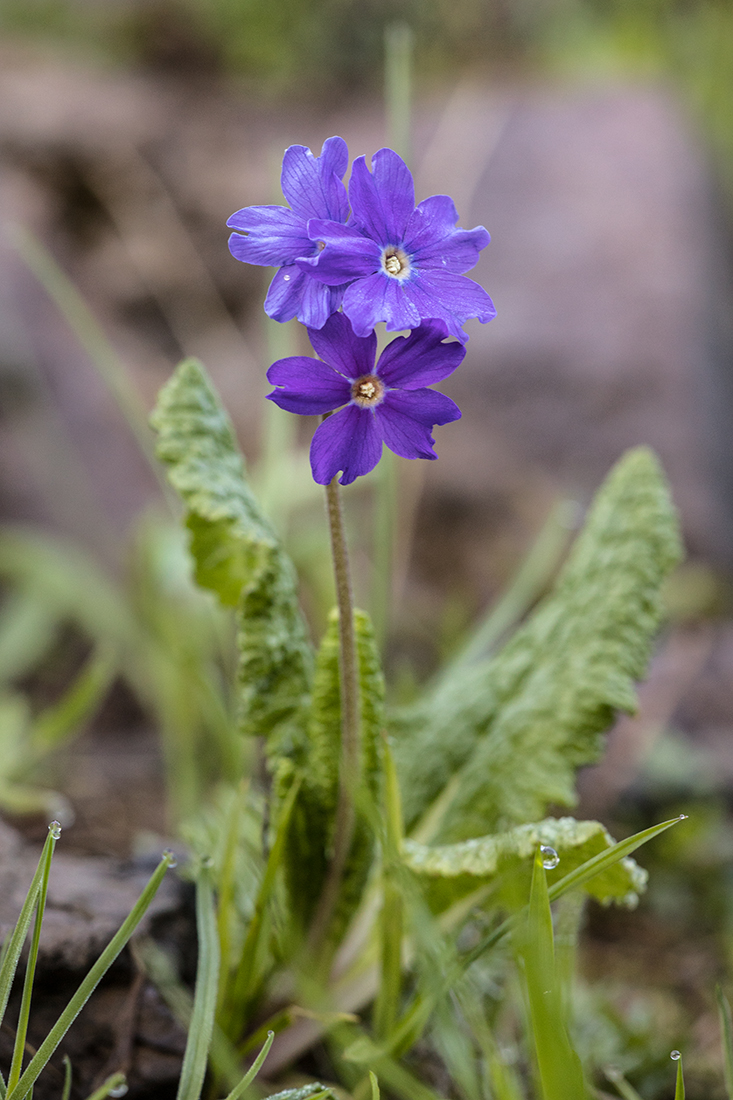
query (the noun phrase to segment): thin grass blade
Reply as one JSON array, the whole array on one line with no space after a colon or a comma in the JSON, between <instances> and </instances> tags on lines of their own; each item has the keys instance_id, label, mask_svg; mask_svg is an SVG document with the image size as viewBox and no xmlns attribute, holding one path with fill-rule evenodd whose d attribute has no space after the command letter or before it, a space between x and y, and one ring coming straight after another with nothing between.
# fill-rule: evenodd
<instances>
[{"instance_id":1,"label":"thin grass blade","mask_svg":"<svg viewBox=\"0 0 733 1100\"><path fill-rule=\"evenodd\" d=\"M13 981L22 949L36 905L43 878L48 872L57 837L49 825L49 833L40 857L38 865L22 907L18 921L4 948L2 965L0 967L0 1025L3 1019Z\"/></svg>"},{"instance_id":2,"label":"thin grass blade","mask_svg":"<svg viewBox=\"0 0 733 1100\"><path fill-rule=\"evenodd\" d=\"M402 946L404 930L404 898L395 870L401 848L403 828L401 802L398 779L391 750L385 740L383 751L386 821L383 857L383 897L379 923L381 966L381 976L374 1008L374 1028L377 1035L383 1039L393 1031L399 1011L402 989Z\"/></svg>"},{"instance_id":3,"label":"thin grass blade","mask_svg":"<svg viewBox=\"0 0 733 1100\"><path fill-rule=\"evenodd\" d=\"M196 881L196 904L198 947L198 960L193 1009L177 1096L177 1100L199 1100L206 1072L213 1030L217 999L220 963L220 953L215 903L211 876L208 867L202 867Z\"/></svg>"},{"instance_id":4,"label":"thin grass blade","mask_svg":"<svg viewBox=\"0 0 733 1100\"><path fill-rule=\"evenodd\" d=\"M626 1080L622 1073L618 1069L609 1066L604 1068L604 1073L607 1078L615 1087L623 1100L642 1100L639 1094Z\"/></svg>"},{"instance_id":5,"label":"thin grass blade","mask_svg":"<svg viewBox=\"0 0 733 1100\"><path fill-rule=\"evenodd\" d=\"M273 1043L276 1034L272 1031L269 1031L265 1043L250 1069L244 1076L237 1086L227 1096L226 1100L240 1100L262 1066Z\"/></svg>"},{"instance_id":6,"label":"thin grass blade","mask_svg":"<svg viewBox=\"0 0 733 1100\"><path fill-rule=\"evenodd\" d=\"M7 1094L7 1100L25 1100L51 1057L73 1022L106 972L126 945L149 907L160 885L173 857L166 853L161 860L128 917L89 971L34 1056L14 1089Z\"/></svg>"},{"instance_id":7,"label":"thin grass blade","mask_svg":"<svg viewBox=\"0 0 733 1100\"><path fill-rule=\"evenodd\" d=\"M70 1058L66 1054L63 1059L64 1071L64 1082L61 1100L70 1100L70 1096L72 1083L72 1066Z\"/></svg>"},{"instance_id":8,"label":"thin grass blade","mask_svg":"<svg viewBox=\"0 0 733 1100\"><path fill-rule=\"evenodd\" d=\"M677 1070L675 1094L675 1100L685 1100L685 1088L683 1075L682 1060L680 1056L677 1061Z\"/></svg>"},{"instance_id":9,"label":"thin grass blade","mask_svg":"<svg viewBox=\"0 0 733 1100\"><path fill-rule=\"evenodd\" d=\"M516 930L514 938L517 952L523 971L530 1011L532 1038L534 1044L538 1075L544 1100L586 1100L586 1091L579 1059L572 1047L564 1024L561 991L555 960L552 918L546 878L541 854L538 848L534 864L529 906L526 922Z\"/></svg>"},{"instance_id":10,"label":"thin grass blade","mask_svg":"<svg viewBox=\"0 0 733 1100\"><path fill-rule=\"evenodd\" d=\"M44 916L53 848L49 848L49 855L44 864L37 901L34 927L25 974L21 1002L9 1075L6 1089L11 1092L19 1080L21 1072L30 1012L33 984L38 956L41 929ZM54 842L60 833L60 826L55 822L49 828L49 836Z\"/></svg>"},{"instance_id":11,"label":"thin grass blade","mask_svg":"<svg viewBox=\"0 0 733 1100\"><path fill-rule=\"evenodd\" d=\"M716 985L716 996L718 1005L724 1060L724 1076L728 1100L733 1100L733 1025L730 1004L720 985Z\"/></svg>"},{"instance_id":12,"label":"thin grass blade","mask_svg":"<svg viewBox=\"0 0 733 1100\"><path fill-rule=\"evenodd\" d=\"M87 1097L87 1100L105 1100L110 1096L118 1096L123 1094L121 1090L127 1088L125 1075L121 1073L115 1073L106 1079L100 1087Z\"/></svg>"}]
</instances>

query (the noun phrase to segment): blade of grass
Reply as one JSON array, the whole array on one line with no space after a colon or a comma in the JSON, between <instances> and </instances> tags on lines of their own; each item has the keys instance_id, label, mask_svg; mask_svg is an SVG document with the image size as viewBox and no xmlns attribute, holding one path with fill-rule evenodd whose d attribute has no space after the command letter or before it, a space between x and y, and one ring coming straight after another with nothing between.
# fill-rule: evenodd
<instances>
[{"instance_id":1,"label":"blade of grass","mask_svg":"<svg viewBox=\"0 0 733 1100\"><path fill-rule=\"evenodd\" d=\"M614 1067L604 1067L604 1073L607 1078L615 1087L623 1100L643 1100L638 1093L625 1079L622 1073Z\"/></svg>"},{"instance_id":2,"label":"blade of grass","mask_svg":"<svg viewBox=\"0 0 733 1100\"><path fill-rule=\"evenodd\" d=\"M193 1008L177 1095L177 1100L199 1100L207 1067L210 1047L213 1032L217 998L220 962L220 954L216 912L211 875L208 866L202 866L196 880L196 904L198 951L198 959Z\"/></svg>"},{"instance_id":3,"label":"blade of grass","mask_svg":"<svg viewBox=\"0 0 733 1100\"><path fill-rule=\"evenodd\" d=\"M43 848L36 871L22 907L20 915L4 950L3 961L0 967L0 1025L3 1019L13 981L22 949L31 921L44 875L47 875L57 838L55 829L51 832L52 826L49 826L49 834Z\"/></svg>"},{"instance_id":4,"label":"blade of grass","mask_svg":"<svg viewBox=\"0 0 733 1100\"><path fill-rule=\"evenodd\" d=\"M30 1012L33 984L37 962L41 930L45 911L51 860L56 840L60 834L60 826L54 822L49 828L49 836L53 843L49 850L48 858L44 864L37 901L34 927L24 979L20 1010L16 1030L13 1052L6 1090L11 1093L20 1077Z\"/></svg>"},{"instance_id":5,"label":"blade of grass","mask_svg":"<svg viewBox=\"0 0 733 1100\"><path fill-rule=\"evenodd\" d=\"M374 1028L377 1036L384 1038L393 1031L398 1016L402 987L402 952L404 917L403 895L394 868L399 856L403 835L403 822L398 779L391 751L385 738L383 750L385 793L386 825L383 858L383 895L382 908L379 919L379 931L381 954L381 976L374 1008Z\"/></svg>"},{"instance_id":6,"label":"blade of grass","mask_svg":"<svg viewBox=\"0 0 733 1100\"><path fill-rule=\"evenodd\" d=\"M466 645L451 663L450 673L486 655L504 634L526 614L548 585L559 565L568 546L572 533L574 516L577 506L574 501L562 499L555 505L507 588L479 626Z\"/></svg>"},{"instance_id":7,"label":"blade of grass","mask_svg":"<svg viewBox=\"0 0 733 1100\"><path fill-rule=\"evenodd\" d=\"M70 1100L70 1096L72 1081L72 1067L70 1059L66 1054L63 1059L64 1071L64 1082L61 1100Z\"/></svg>"},{"instance_id":8,"label":"blade of grass","mask_svg":"<svg viewBox=\"0 0 733 1100\"><path fill-rule=\"evenodd\" d=\"M125 366L82 296L48 250L26 227L16 226L11 230L14 245L21 257L55 304L84 348L116 402L128 426L167 500L172 499L160 465L155 458L153 433L147 422L147 415L138 395L131 383Z\"/></svg>"},{"instance_id":9,"label":"blade of grass","mask_svg":"<svg viewBox=\"0 0 733 1100\"><path fill-rule=\"evenodd\" d=\"M34 722L31 735L34 752L41 754L55 747L87 720L98 707L112 682L118 667L116 656L110 647L101 644L95 650L71 685L58 702L42 711Z\"/></svg>"},{"instance_id":10,"label":"blade of grass","mask_svg":"<svg viewBox=\"0 0 733 1100\"><path fill-rule=\"evenodd\" d=\"M161 860L126 920L89 971L34 1056L14 1089L7 1094L7 1100L25 1100L46 1065L76 1017L84 1006L101 979L128 942L151 903L173 858L170 854L166 853Z\"/></svg>"},{"instance_id":11,"label":"blade of grass","mask_svg":"<svg viewBox=\"0 0 733 1100\"><path fill-rule=\"evenodd\" d=\"M677 1059L677 1070L675 1094L675 1100L685 1100L685 1088L683 1074L682 1061L681 1057Z\"/></svg>"},{"instance_id":12,"label":"blade of grass","mask_svg":"<svg viewBox=\"0 0 733 1100\"><path fill-rule=\"evenodd\" d=\"M586 1100L586 1092L579 1058L572 1048L564 1025L561 992L555 961L552 916L545 872L539 848L535 857L527 919L514 933L515 947L520 961L529 1005L531 1022L531 1038L534 1048L538 1075L544 1100Z\"/></svg>"},{"instance_id":13,"label":"blade of grass","mask_svg":"<svg viewBox=\"0 0 733 1100\"><path fill-rule=\"evenodd\" d=\"M274 1031L269 1031L265 1043L256 1059L251 1067L239 1083L228 1095L226 1100L240 1100L262 1066L273 1043L275 1036Z\"/></svg>"},{"instance_id":14,"label":"blade of grass","mask_svg":"<svg viewBox=\"0 0 733 1100\"><path fill-rule=\"evenodd\" d=\"M724 1076L728 1100L733 1100L733 1025L730 1004L720 985L716 985L716 997L718 1005L724 1060Z\"/></svg>"},{"instance_id":15,"label":"blade of grass","mask_svg":"<svg viewBox=\"0 0 733 1100\"><path fill-rule=\"evenodd\" d=\"M124 1074L120 1073L115 1073L106 1079L100 1087L87 1097L87 1100L103 1100L110 1096L121 1095L120 1089L124 1088L126 1092L126 1079Z\"/></svg>"}]
</instances>

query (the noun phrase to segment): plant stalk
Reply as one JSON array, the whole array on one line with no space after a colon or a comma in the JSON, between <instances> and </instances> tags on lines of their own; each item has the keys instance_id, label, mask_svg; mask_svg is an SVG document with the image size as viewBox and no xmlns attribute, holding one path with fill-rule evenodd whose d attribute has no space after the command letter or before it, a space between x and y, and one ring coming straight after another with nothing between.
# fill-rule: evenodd
<instances>
[{"instance_id":1,"label":"plant stalk","mask_svg":"<svg viewBox=\"0 0 733 1100\"><path fill-rule=\"evenodd\" d=\"M325 487L339 618L340 689L341 699L341 750L338 797L335 816L333 851L328 871L313 919L308 939L308 947L316 953L323 947L334 913L343 876L355 829L354 795L359 780L361 739L358 659L354 626L353 599L346 538L338 483L336 477Z\"/></svg>"}]
</instances>

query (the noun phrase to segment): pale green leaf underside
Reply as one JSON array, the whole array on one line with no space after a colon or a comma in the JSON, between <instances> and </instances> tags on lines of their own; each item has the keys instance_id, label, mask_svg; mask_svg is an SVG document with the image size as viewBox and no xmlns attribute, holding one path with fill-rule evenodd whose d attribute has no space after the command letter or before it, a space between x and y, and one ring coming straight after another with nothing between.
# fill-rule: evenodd
<instances>
[{"instance_id":1,"label":"pale green leaf underside","mask_svg":"<svg viewBox=\"0 0 733 1100\"><path fill-rule=\"evenodd\" d=\"M438 839L447 842L502 831L511 825L541 818L550 804L573 806L575 769L597 759L602 748L601 733L609 727L617 711L634 711L636 703L634 682L644 676L653 638L661 618L660 585L681 556L676 516L662 471L652 451L641 446L626 453L607 478L552 592L495 658L479 662L438 683L434 691L396 724L394 750L402 785L407 823L412 823L458 771L460 777Z\"/></svg>"},{"instance_id":2,"label":"pale green leaf underside","mask_svg":"<svg viewBox=\"0 0 733 1100\"><path fill-rule=\"evenodd\" d=\"M490 881L500 873L509 871L520 862L526 862L528 871L539 845L546 845L555 849L561 859L554 875L563 876L599 853L614 846L615 842L603 825L595 821L578 821L570 817L544 819L540 822L516 826L506 832L442 846L427 846L408 839L403 842L403 857L407 866L417 874L434 878L451 879L465 878L473 881L462 883L464 888ZM648 875L633 859L626 857L585 884L584 890L604 904L613 901L629 906L635 905L639 895L645 888Z\"/></svg>"},{"instance_id":3,"label":"pale green leaf underside","mask_svg":"<svg viewBox=\"0 0 733 1100\"><path fill-rule=\"evenodd\" d=\"M201 364L192 358L181 363L160 393L151 422L158 435L157 455L167 467L169 480L185 502L197 583L215 592L223 604L237 609L243 730L251 734L268 734L275 726L298 715L307 701L313 660L297 598L295 571L246 483L243 459L231 424Z\"/></svg>"}]
</instances>

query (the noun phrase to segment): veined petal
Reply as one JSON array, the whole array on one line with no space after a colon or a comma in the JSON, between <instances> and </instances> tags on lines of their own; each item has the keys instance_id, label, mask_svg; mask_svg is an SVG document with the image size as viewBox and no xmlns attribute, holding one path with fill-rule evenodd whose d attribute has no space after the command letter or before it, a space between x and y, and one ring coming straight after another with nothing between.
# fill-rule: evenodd
<instances>
[{"instance_id":1,"label":"veined petal","mask_svg":"<svg viewBox=\"0 0 733 1100\"><path fill-rule=\"evenodd\" d=\"M292 263L297 257L312 255L315 249L313 243L309 238L304 220L285 207L271 206L255 206L240 210L229 219L228 226L248 232L246 237L234 232L229 239L229 248L235 258L244 262L265 266L281 266Z\"/></svg>"},{"instance_id":2,"label":"veined petal","mask_svg":"<svg viewBox=\"0 0 733 1100\"><path fill-rule=\"evenodd\" d=\"M325 140L320 157L316 158L306 146L293 145L286 150L283 161L281 179L282 190L293 211L306 221L311 218L331 219L345 222L349 211L347 192L342 180L348 164L348 150L343 138L333 137Z\"/></svg>"},{"instance_id":3,"label":"veined petal","mask_svg":"<svg viewBox=\"0 0 733 1100\"><path fill-rule=\"evenodd\" d=\"M314 415L332 411L350 400L350 383L329 366L319 360L307 357L296 356L279 360L270 367L267 373L268 381L278 388L266 396L284 410L304 415Z\"/></svg>"},{"instance_id":4,"label":"veined petal","mask_svg":"<svg viewBox=\"0 0 733 1100\"><path fill-rule=\"evenodd\" d=\"M264 303L265 312L271 318L279 322L286 322L298 316L303 298L304 287L308 280L306 275L295 265L288 265L280 269L275 275L270 284Z\"/></svg>"},{"instance_id":5,"label":"veined petal","mask_svg":"<svg viewBox=\"0 0 733 1100\"><path fill-rule=\"evenodd\" d=\"M480 226L470 230L456 229L458 217L454 204L448 196L433 196L419 204L410 219L405 236L405 249L413 255L416 266L421 270L431 267L457 274L461 274L475 266L478 260L480 251L489 243L490 237L485 228Z\"/></svg>"},{"instance_id":6,"label":"veined petal","mask_svg":"<svg viewBox=\"0 0 733 1100\"><path fill-rule=\"evenodd\" d=\"M382 246L397 245L403 242L407 225L415 206L413 179L404 161L392 149L384 148L375 153L372 159L373 172L369 173L364 156L356 159L353 165L349 188L353 219L359 225Z\"/></svg>"},{"instance_id":7,"label":"veined petal","mask_svg":"<svg viewBox=\"0 0 733 1100\"><path fill-rule=\"evenodd\" d=\"M388 331L396 331L415 328L420 324L421 315L404 291L408 281L403 284L381 272L376 272L368 277L354 282L345 291L343 303L344 313L350 318L357 336L366 336L381 321L385 321Z\"/></svg>"},{"instance_id":8,"label":"veined petal","mask_svg":"<svg viewBox=\"0 0 733 1100\"><path fill-rule=\"evenodd\" d=\"M359 408L352 404L328 417L317 429L312 440L310 452L311 467L314 479L319 484L328 484L339 471L343 471L340 481L342 485L350 484L358 477L367 473L377 465L382 453L382 436L372 411Z\"/></svg>"},{"instance_id":9,"label":"veined petal","mask_svg":"<svg viewBox=\"0 0 733 1100\"><path fill-rule=\"evenodd\" d=\"M410 333L409 337L398 337L390 342L380 356L375 372L388 386L412 391L439 382L450 375L460 364L465 356L465 348L457 342L442 343L450 335L444 321L434 320L421 325Z\"/></svg>"},{"instance_id":10,"label":"veined petal","mask_svg":"<svg viewBox=\"0 0 733 1100\"><path fill-rule=\"evenodd\" d=\"M495 315L493 303L482 287L470 279L444 271L420 271L414 279L406 280L404 286L406 294L421 317L444 320L450 334L457 336L463 345L469 340L461 326L470 317L476 317L483 322L491 320Z\"/></svg>"},{"instance_id":11,"label":"veined petal","mask_svg":"<svg viewBox=\"0 0 733 1100\"><path fill-rule=\"evenodd\" d=\"M308 333L311 344L322 360L351 380L373 372L377 345L376 334L372 331L365 337L361 337L356 334L347 316L342 313L334 313L318 331L309 328Z\"/></svg>"},{"instance_id":12,"label":"veined petal","mask_svg":"<svg viewBox=\"0 0 733 1100\"><path fill-rule=\"evenodd\" d=\"M461 413L456 404L444 395L429 389L407 391L388 391L382 404L374 410L386 445L395 453L406 458L420 458L433 459L438 458L433 449L434 440L430 432L434 424L444 424L461 417Z\"/></svg>"},{"instance_id":13,"label":"veined petal","mask_svg":"<svg viewBox=\"0 0 733 1100\"><path fill-rule=\"evenodd\" d=\"M298 266L319 281L332 285L338 285L370 275L380 267L381 250L375 242L366 237L355 228L332 221L312 219L308 223L311 248L302 255L308 257ZM326 246L321 250L318 246L319 242Z\"/></svg>"},{"instance_id":14,"label":"veined petal","mask_svg":"<svg viewBox=\"0 0 733 1100\"><path fill-rule=\"evenodd\" d=\"M345 285L331 286L319 282L302 272L304 281L300 310L297 315L299 321L312 329L319 329L327 322L328 318L338 310L342 302Z\"/></svg>"}]
</instances>

